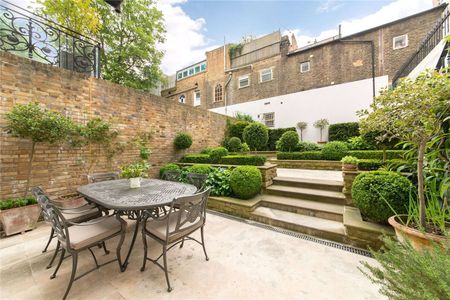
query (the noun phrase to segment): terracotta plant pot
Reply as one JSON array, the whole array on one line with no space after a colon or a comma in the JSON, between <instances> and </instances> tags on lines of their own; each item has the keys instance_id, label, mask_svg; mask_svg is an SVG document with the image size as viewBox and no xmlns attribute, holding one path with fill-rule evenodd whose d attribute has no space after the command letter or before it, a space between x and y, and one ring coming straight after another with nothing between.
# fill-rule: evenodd
<instances>
[{"instance_id":1,"label":"terracotta plant pot","mask_svg":"<svg viewBox=\"0 0 450 300\"><path fill-rule=\"evenodd\" d=\"M404 225L398 221L398 218L406 219L407 215L402 215L398 216L393 216L388 219L389 224L395 229L395 232L398 239L401 242L409 241L412 246L417 250L421 250L428 249L432 247L432 242L441 243L445 241L446 237L428 233L425 233L410 227Z\"/></svg>"},{"instance_id":2,"label":"terracotta plant pot","mask_svg":"<svg viewBox=\"0 0 450 300\"><path fill-rule=\"evenodd\" d=\"M325 144L328 142L324 141L319 141L316 143L321 144Z\"/></svg>"},{"instance_id":3,"label":"terracotta plant pot","mask_svg":"<svg viewBox=\"0 0 450 300\"><path fill-rule=\"evenodd\" d=\"M22 233L28 230L35 229L36 225L41 212L41 210L38 204L32 204L34 205L29 205L0 211L0 220L7 236L18 233Z\"/></svg>"},{"instance_id":4,"label":"terracotta plant pot","mask_svg":"<svg viewBox=\"0 0 450 300\"><path fill-rule=\"evenodd\" d=\"M358 169L357 165L353 164L343 164L342 167L342 171L356 171Z\"/></svg>"}]
</instances>

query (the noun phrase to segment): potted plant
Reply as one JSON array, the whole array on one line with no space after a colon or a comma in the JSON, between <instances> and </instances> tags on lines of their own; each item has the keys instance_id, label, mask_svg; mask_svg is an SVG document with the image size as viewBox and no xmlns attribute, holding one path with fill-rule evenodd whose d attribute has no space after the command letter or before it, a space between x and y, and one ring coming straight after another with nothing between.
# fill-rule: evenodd
<instances>
[{"instance_id":1,"label":"potted plant","mask_svg":"<svg viewBox=\"0 0 450 300\"><path fill-rule=\"evenodd\" d=\"M415 248L429 247L432 241L438 241L446 238L444 232L448 230L447 223L437 222L435 217L437 209L439 215L448 215L448 191L449 187L448 166L440 176L439 186L431 183L426 191L426 181L431 177L424 173L429 169L430 161L426 160L427 156L437 144L446 144L445 140L448 139L448 129L450 102L450 79L447 73L442 73L435 71L429 71L423 73L415 79L405 79L398 84L395 89L386 89L376 98L371 106L372 112L366 110L359 113L364 117L361 121L361 132L366 133L372 131L384 132L383 139L400 138L410 150L411 157L415 157L417 172L417 200L409 201L417 205L410 205L408 216L394 216L389 219L389 223L393 226L399 239L410 241ZM437 158L441 160L446 160L446 158Z\"/></svg>"},{"instance_id":2,"label":"potted plant","mask_svg":"<svg viewBox=\"0 0 450 300\"><path fill-rule=\"evenodd\" d=\"M138 188L142 185L140 185L140 181L142 177L147 177L147 175L149 167L148 163L144 161L141 162L133 163L129 165L122 168L121 171L121 177L129 179L130 183L130 188Z\"/></svg>"},{"instance_id":3,"label":"potted plant","mask_svg":"<svg viewBox=\"0 0 450 300\"><path fill-rule=\"evenodd\" d=\"M2 224L4 230L7 236L18 233L21 233L35 228L41 211L34 197L29 197L25 198L17 199L12 199L4 200L0 201L0 220Z\"/></svg>"},{"instance_id":4,"label":"potted plant","mask_svg":"<svg viewBox=\"0 0 450 300\"><path fill-rule=\"evenodd\" d=\"M303 122L301 121L296 124L297 127L300 132L300 141L303 141L303 132L307 127L308 123L307 122Z\"/></svg>"},{"instance_id":5,"label":"potted plant","mask_svg":"<svg viewBox=\"0 0 450 300\"><path fill-rule=\"evenodd\" d=\"M358 164L359 160L355 157L351 156L346 156L341 159L342 165L342 171L356 171L358 168Z\"/></svg>"},{"instance_id":6,"label":"potted plant","mask_svg":"<svg viewBox=\"0 0 450 300\"><path fill-rule=\"evenodd\" d=\"M326 119L319 119L314 123L314 127L320 129L320 140L317 142L320 144L326 143L327 142L323 141L323 129L327 126L329 125L329 121Z\"/></svg>"}]
</instances>

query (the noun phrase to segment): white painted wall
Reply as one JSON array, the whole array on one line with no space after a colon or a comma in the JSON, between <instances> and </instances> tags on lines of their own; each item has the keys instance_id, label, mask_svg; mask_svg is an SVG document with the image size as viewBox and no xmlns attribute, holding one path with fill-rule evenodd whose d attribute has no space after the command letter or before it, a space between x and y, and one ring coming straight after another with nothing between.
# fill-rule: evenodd
<instances>
[{"instance_id":1,"label":"white painted wall","mask_svg":"<svg viewBox=\"0 0 450 300\"><path fill-rule=\"evenodd\" d=\"M254 120L261 120L263 113L275 112L275 128L295 127L296 123L303 120L309 124L303 134L303 139L306 141L318 142L320 135L320 131L312 125L317 119L327 118L330 124L345 122L357 121L356 111L361 109L368 108L373 99L372 92L372 79L366 79L364 80L356 81L300 92L249 102L212 109L211 111L232 116L237 112L242 112L251 115ZM388 85L388 76L376 77L376 92ZM323 139L327 141L328 135L328 131L326 128Z\"/></svg>"}]
</instances>

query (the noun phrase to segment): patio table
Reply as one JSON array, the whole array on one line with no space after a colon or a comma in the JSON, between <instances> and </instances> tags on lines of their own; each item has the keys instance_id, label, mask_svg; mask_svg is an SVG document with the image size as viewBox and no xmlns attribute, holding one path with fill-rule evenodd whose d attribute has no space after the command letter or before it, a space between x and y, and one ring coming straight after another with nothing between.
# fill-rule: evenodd
<instances>
[{"instance_id":1,"label":"patio table","mask_svg":"<svg viewBox=\"0 0 450 300\"><path fill-rule=\"evenodd\" d=\"M157 219L160 215L161 208L167 205L170 205L174 198L184 195L191 195L195 193L197 189L195 186L189 184L153 179L141 179L141 187L133 189L129 187L129 180L125 179L113 180L94 183L82 186L78 188L78 192L90 201L108 209L114 210L118 217L124 215L128 216L129 219L136 220L135 228L129 250L125 260L121 267L122 272L126 270L129 258L134 246L142 216L144 211L149 212L152 218Z\"/></svg>"}]
</instances>

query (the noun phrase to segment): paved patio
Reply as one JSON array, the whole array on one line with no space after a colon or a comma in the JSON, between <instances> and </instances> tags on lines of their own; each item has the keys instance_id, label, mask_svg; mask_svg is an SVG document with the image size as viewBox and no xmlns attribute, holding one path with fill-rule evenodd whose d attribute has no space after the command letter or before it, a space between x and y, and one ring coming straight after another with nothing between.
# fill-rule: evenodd
<instances>
[{"instance_id":1,"label":"paved patio","mask_svg":"<svg viewBox=\"0 0 450 300\"><path fill-rule=\"evenodd\" d=\"M133 252L128 268L124 273L120 273L116 262L91 273L75 282L69 295L68 299L242 299L381 299L376 287L356 269L362 261L374 261L369 258L334 248L247 224L209 213L205 230L207 247L210 261L205 261L201 246L189 241L183 249L174 249L169 252L169 262L171 281L174 289L171 293L167 293L164 273L156 266L148 261L146 272L140 273L143 251L140 237ZM57 277L53 280L48 279L54 269L47 270L45 267L53 252L41 253L49 234L49 227L41 224L36 230L0 240L0 299L61 299L67 284L71 266L70 260L64 261ZM115 256L116 239L106 244L112 253L105 258L101 249L94 249L101 263ZM92 256L87 251L80 256L80 272L87 270L93 266ZM152 241L149 245L151 253L156 254L160 248ZM127 247L131 235L129 231L125 244Z\"/></svg>"}]
</instances>

